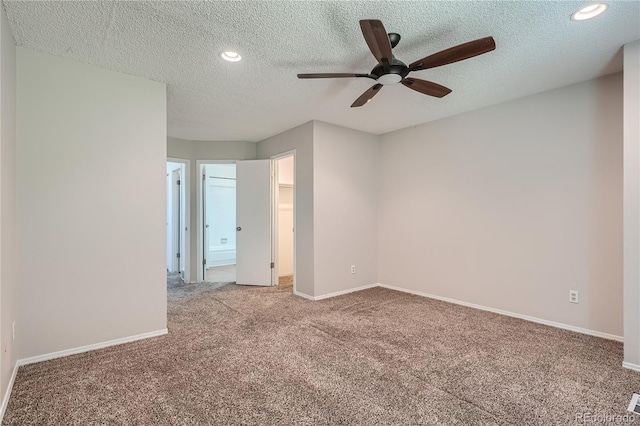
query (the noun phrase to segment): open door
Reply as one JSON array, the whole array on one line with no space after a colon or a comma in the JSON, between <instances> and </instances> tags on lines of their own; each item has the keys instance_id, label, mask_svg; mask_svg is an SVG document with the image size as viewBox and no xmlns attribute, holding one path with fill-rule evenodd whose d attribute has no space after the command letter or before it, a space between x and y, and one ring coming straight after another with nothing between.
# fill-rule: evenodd
<instances>
[{"instance_id":1,"label":"open door","mask_svg":"<svg viewBox=\"0 0 640 426\"><path fill-rule=\"evenodd\" d=\"M271 286L271 278L272 261L271 252L271 160L250 160L237 162L236 169L236 224L237 228L236 243L237 254L236 273L236 283L248 285Z\"/></svg>"}]
</instances>

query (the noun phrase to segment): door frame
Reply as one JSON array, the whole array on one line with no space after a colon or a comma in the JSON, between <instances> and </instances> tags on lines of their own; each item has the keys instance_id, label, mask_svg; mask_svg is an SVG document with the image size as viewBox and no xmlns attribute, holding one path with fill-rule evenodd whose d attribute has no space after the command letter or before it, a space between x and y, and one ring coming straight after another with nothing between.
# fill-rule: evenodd
<instances>
[{"instance_id":1,"label":"door frame","mask_svg":"<svg viewBox=\"0 0 640 426\"><path fill-rule=\"evenodd\" d=\"M183 230L184 212L182 209L183 204L182 181L184 181L183 170L183 166L181 166L171 171L170 181L171 183L170 191L171 195L171 215L172 221L170 222L171 244L172 251L171 256L171 263L170 268L171 272L183 272L183 260L184 234Z\"/></svg>"},{"instance_id":2,"label":"door frame","mask_svg":"<svg viewBox=\"0 0 640 426\"><path fill-rule=\"evenodd\" d=\"M196 160L196 223L197 228L196 235L196 282L204 282L203 265L204 254L203 249L203 241L204 237L203 232L204 217L203 216L202 193L203 188L202 183L202 174L203 166L209 164L235 164L240 160Z\"/></svg>"},{"instance_id":3,"label":"door frame","mask_svg":"<svg viewBox=\"0 0 640 426\"><path fill-rule=\"evenodd\" d=\"M272 286L278 285L279 275L279 253L278 249L279 225L279 190L278 186L279 176L279 169L277 166L277 161L283 158L292 156L294 164L293 177L293 226L294 230L293 241L293 293L296 294L297 289L296 285L297 271L296 267L297 261L297 216L298 212L297 205L297 199L296 154L296 150L294 149L274 155L270 157L273 174L272 183L272 215L271 231L272 239L272 260L274 264L272 271Z\"/></svg>"},{"instance_id":4,"label":"door frame","mask_svg":"<svg viewBox=\"0 0 640 426\"><path fill-rule=\"evenodd\" d=\"M191 272L191 265L190 261L191 257L190 250L190 233L191 227L190 204L190 192L191 160L173 157L167 157L166 162L179 163L184 165L183 174L181 177L181 186L180 190L181 194L181 202L180 211L182 219L180 223L185 225L181 227L181 233L180 238L184 243L184 253L181 249L181 259L180 264L184 266L183 275L182 279L186 282L190 282ZM184 206L184 210L183 212L182 206Z\"/></svg>"}]
</instances>

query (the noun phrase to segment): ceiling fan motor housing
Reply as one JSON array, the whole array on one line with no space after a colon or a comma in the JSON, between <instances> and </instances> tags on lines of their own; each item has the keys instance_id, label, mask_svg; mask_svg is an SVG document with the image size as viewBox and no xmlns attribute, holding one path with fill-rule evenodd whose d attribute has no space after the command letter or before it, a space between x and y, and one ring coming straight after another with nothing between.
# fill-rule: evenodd
<instances>
[{"instance_id":1,"label":"ceiling fan motor housing","mask_svg":"<svg viewBox=\"0 0 640 426\"><path fill-rule=\"evenodd\" d=\"M388 71L386 70L384 64L377 64L373 69L370 74L376 77L379 82L383 84L391 84L400 82L409 72L408 66L394 57Z\"/></svg>"},{"instance_id":2,"label":"ceiling fan motor housing","mask_svg":"<svg viewBox=\"0 0 640 426\"><path fill-rule=\"evenodd\" d=\"M401 36L397 33L388 33L388 35L392 49L393 47L394 49L399 42L401 38Z\"/></svg>"}]
</instances>

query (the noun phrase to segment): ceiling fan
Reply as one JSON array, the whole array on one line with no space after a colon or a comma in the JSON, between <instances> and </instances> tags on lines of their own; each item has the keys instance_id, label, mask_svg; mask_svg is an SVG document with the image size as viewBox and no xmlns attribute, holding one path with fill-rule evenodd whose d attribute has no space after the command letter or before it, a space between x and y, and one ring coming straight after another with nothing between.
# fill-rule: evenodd
<instances>
[{"instance_id":1,"label":"ceiling fan","mask_svg":"<svg viewBox=\"0 0 640 426\"><path fill-rule=\"evenodd\" d=\"M411 72L423 70L449 64L486 53L495 49L495 40L491 37L487 37L465 43L428 56L412 63L408 66L394 57L391 49L399 43L401 36L396 33L388 33L380 20L361 20L360 25L363 35L368 46L378 63L369 74L345 73L331 73L297 74L298 78L302 79L319 78L369 78L377 81L377 83L364 92L350 107L359 107L365 105L379 92L383 85L399 83L415 91L431 96L441 98L450 93L451 89L433 82L406 76Z\"/></svg>"}]
</instances>

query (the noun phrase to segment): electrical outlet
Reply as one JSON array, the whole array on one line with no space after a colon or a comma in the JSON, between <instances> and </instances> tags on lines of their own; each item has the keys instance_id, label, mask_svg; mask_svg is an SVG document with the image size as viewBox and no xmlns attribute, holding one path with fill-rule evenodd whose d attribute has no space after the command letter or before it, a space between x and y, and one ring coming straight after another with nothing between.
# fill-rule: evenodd
<instances>
[{"instance_id":1,"label":"electrical outlet","mask_svg":"<svg viewBox=\"0 0 640 426\"><path fill-rule=\"evenodd\" d=\"M356 272L356 267L355 265L351 265L351 274L355 274Z\"/></svg>"},{"instance_id":2,"label":"electrical outlet","mask_svg":"<svg viewBox=\"0 0 640 426\"><path fill-rule=\"evenodd\" d=\"M579 302L579 292L576 290L570 290L569 293L569 302L578 304Z\"/></svg>"},{"instance_id":3,"label":"electrical outlet","mask_svg":"<svg viewBox=\"0 0 640 426\"><path fill-rule=\"evenodd\" d=\"M15 339L15 321L13 321L12 326L12 337L14 341Z\"/></svg>"}]
</instances>

